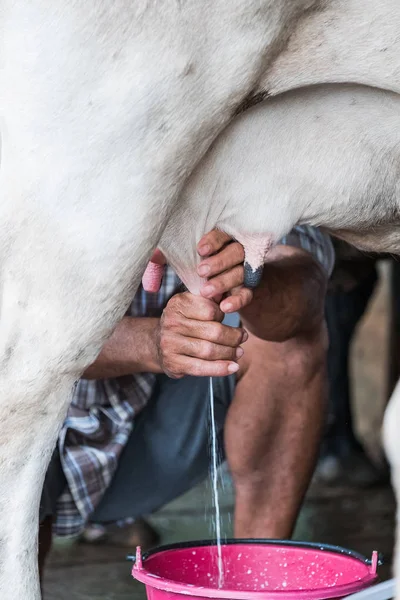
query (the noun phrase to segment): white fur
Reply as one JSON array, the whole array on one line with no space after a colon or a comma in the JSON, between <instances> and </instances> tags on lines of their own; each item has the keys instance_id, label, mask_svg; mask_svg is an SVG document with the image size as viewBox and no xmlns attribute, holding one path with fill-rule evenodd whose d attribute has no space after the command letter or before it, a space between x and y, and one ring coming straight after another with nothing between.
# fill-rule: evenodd
<instances>
[{"instance_id":1,"label":"white fur","mask_svg":"<svg viewBox=\"0 0 400 600\"><path fill-rule=\"evenodd\" d=\"M241 115L220 135L185 186L179 203L162 235L160 246L187 286L197 293L202 281L196 274L197 256L196 243L203 233L217 226L241 241L246 249L262 238L266 239L265 246L276 242L297 224L305 223L325 228L367 250L400 253L400 131L398 126L400 111L400 95L362 86L333 85L307 88L264 101ZM260 262L251 264L255 269Z\"/></svg>"},{"instance_id":2,"label":"white fur","mask_svg":"<svg viewBox=\"0 0 400 600\"><path fill-rule=\"evenodd\" d=\"M194 244L205 230L218 224L243 241L253 263L260 260L265 249L299 220L346 230L367 229L378 215L384 223L379 232L379 247L398 249L398 191L396 135L397 96L370 90L324 90L284 96L250 112L224 133L195 175L195 168L246 99L259 91L281 92L310 83L356 82L399 91L400 43L392 31L400 17L398 0L323 0L138 0L134 2L97 0L0 0L0 76L1 156L0 189L0 599L5 600L39 600L36 559L38 503L46 467L68 405L69 392L74 381L95 358L101 346L126 309L153 248L160 242L193 291L199 287L193 274ZM324 70L316 77L310 31L316 22ZM346 53L340 51L343 39L354 41ZM354 48L362 37L364 43L361 53ZM351 103L352 97L361 102L361 110Z\"/></svg>"},{"instance_id":3,"label":"white fur","mask_svg":"<svg viewBox=\"0 0 400 600\"><path fill-rule=\"evenodd\" d=\"M375 0L327 0L322 10L308 14L306 18L300 20L286 48L267 69L259 85L260 90L265 89L273 96L290 89L324 83L354 83L400 92L400 71L398 58L400 50L400 14L398 0L383 0L379 2Z\"/></svg>"}]
</instances>

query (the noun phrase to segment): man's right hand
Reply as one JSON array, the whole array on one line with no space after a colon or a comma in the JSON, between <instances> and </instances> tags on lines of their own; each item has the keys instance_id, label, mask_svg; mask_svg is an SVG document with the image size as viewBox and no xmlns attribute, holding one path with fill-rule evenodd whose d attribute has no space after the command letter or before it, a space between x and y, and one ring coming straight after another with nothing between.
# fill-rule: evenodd
<instances>
[{"instance_id":1,"label":"man's right hand","mask_svg":"<svg viewBox=\"0 0 400 600\"><path fill-rule=\"evenodd\" d=\"M160 366L167 375L173 378L180 378L186 375L199 376L224 376L237 372L239 368L238 361L244 353L240 344L246 341L248 334L241 328L232 328L221 323L224 317L223 313L214 301L186 292L173 296L164 310L159 325L157 335L157 343Z\"/></svg>"}]
</instances>

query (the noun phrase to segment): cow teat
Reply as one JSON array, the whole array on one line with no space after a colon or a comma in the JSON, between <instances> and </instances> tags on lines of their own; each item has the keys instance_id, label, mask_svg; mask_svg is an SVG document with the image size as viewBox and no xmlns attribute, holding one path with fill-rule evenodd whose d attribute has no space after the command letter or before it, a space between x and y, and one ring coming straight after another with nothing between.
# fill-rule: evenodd
<instances>
[{"instance_id":1,"label":"cow teat","mask_svg":"<svg viewBox=\"0 0 400 600\"><path fill-rule=\"evenodd\" d=\"M164 273L166 262L165 258L161 251L157 249L153 254L151 259L148 264L142 279L142 284L145 291L148 292L157 293L160 289Z\"/></svg>"},{"instance_id":2,"label":"cow teat","mask_svg":"<svg viewBox=\"0 0 400 600\"><path fill-rule=\"evenodd\" d=\"M264 263L267 253L273 245L272 237L267 235L254 234L250 235L239 235L235 236L238 242L242 244L245 252L244 273L244 286L252 289L256 288L260 283L262 278Z\"/></svg>"}]
</instances>

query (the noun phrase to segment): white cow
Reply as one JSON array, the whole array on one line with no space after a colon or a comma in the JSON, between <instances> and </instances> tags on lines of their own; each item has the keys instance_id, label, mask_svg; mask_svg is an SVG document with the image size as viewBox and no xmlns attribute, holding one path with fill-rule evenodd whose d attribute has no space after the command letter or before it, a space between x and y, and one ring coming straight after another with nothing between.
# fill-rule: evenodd
<instances>
[{"instance_id":1,"label":"white cow","mask_svg":"<svg viewBox=\"0 0 400 600\"><path fill-rule=\"evenodd\" d=\"M397 252L400 248L398 229L399 192L398 159L400 112L400 5L398 0L134 0L0 0L0 106L2 143L0 181L0 600L37 600L40 596L36 564L38 504L45 471L68 405L72 384L94 359L131 300L152 250L159 243L192 292L199 288L194 273L194 243L204 231L218 225L244 242L248 264L256 271L269 247L296 222L309 222L341 230L342 236L373 229L368 246ZM371 87L331 88L284 95L239 118L203 157L222 131L252 99L310 85L348 82ZM399 450L395 444L391 454L394 463Z\"/></svg>"}]
</instances>

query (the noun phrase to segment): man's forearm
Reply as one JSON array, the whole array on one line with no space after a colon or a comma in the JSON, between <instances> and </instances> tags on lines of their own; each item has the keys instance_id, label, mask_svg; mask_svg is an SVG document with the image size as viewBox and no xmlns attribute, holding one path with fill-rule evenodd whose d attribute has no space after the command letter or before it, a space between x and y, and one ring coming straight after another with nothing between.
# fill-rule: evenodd
<instances>
[{"instance_id":1,"label":"man's forearm","mask_svg":"<svg viewBox=\"0 0 400 600\"><path fill-rule=\"evenodd\" d=\"M265 265L263 277L261 284L254 292L254 296L252 302L240 312L243 326L256 336L271 341L281 342L303 334L307 334L314 330L323 317L323 309L320 303L324 302L327 278L322 268L308 253L299 249L284 246L280 246L275 249L276 257Z\"/></svg>"},{"instance_id":2,"label":"man's forearm","mask_svg":"<svg viewBox=\"0 0 400 600\"><path fill-rule=\"evenodd\" d=\"M162 373L158 358L157 341L157 334L159 319L151 318L141 318L125 317L119 324L111 337L105 345L96 361L84 372L83 377L89 379L102 379L122 376L138 372L145 372Z\"/></svg>"}]
</instances>

